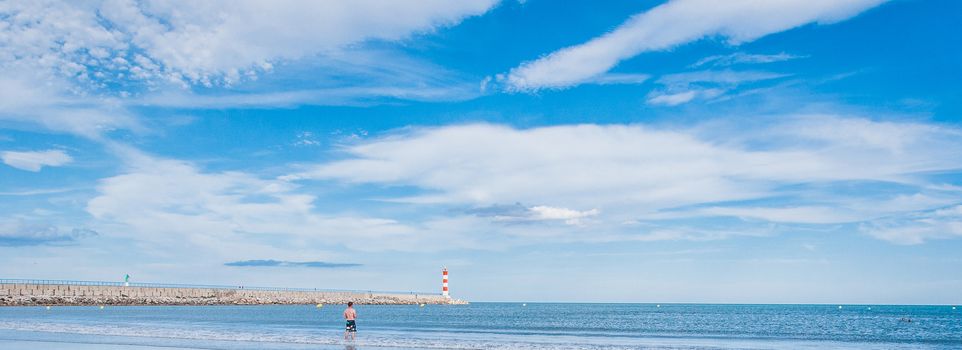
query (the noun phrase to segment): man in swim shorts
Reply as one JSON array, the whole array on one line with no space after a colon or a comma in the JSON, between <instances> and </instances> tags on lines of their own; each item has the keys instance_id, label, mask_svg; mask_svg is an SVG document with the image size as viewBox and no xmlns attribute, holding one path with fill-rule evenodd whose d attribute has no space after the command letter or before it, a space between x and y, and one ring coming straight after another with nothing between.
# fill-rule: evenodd
<instances>
[{"instance_id":1,"label":"man in swim shorts","mask_svg":"<svg viewBox=\"0 0 962 350\"><path fill-rule=\"evenodd\" d=\"M343 315L346 321L346 327L344 335L344 339L348 341L349 337L352 342L355 338L356 332L356 312L353 306L353 302L348 302L347 307L344 312Z\"/></svg>"}]
</instances>

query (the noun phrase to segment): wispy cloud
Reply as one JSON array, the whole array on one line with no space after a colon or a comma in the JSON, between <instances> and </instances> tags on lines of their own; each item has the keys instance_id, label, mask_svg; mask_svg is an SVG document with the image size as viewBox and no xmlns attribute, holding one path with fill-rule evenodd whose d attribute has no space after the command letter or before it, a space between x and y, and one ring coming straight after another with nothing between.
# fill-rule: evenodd
<instances>
[{"instance_id":1,"label":"wispy cloud","mask_svg":"<svg viewBox=\"0 0 962 350\"><path fill-rule=\"evenodd\" d=\"M27 151L23 152L13 151L7 151L0 153L0 158L5 164L18 169L35 172L39 172L44 166L51 167L61 166L72 161L72 158L65 152L61 150L48 150L44 151Z\"/></svg>"},{"instance_id":2,"label":"wispy cloud","mask_svg":"<svg viewBox=\"0 0 962 350\"><path fill-rule=\"evenodd\" d=\"M0 192L0 196L29 196L40 195L55 194L67 192L76 191L81 188L49 188L47 189L27 189L10 191Z\"/></svg>"},{"instance_id":3,"label":"wispy cloud","mask_svg":"<svg viewBox=\"0 0 962 350\"><path fill-rule=\"evenodd\" d=\"M712 67L719 66L729 66L741 64L759 64L779 62L797 59L804 57L785 53L773 54L750 54L741 52L738 52L726 55L717 55L706 57L691 65L692 69L704 66L708 66Z\"/></svg>"},{"instance_id":4,"label":"wispy cloud","mask_svg":"<svg viewBox=\"0 0 962 350\"><path fill-rule=\"evenodd\" d=\"M373 86L353 86L297 90L277 92L266 92L228 93L216 95L201 95L176 91L146 96L130 101L131 105L155 107L194 108L204 109L235 108L290 107L305 105L363 106L401 100L414 101L456 101L468 99L479 94L478 88L473 84L465 85L425 87L408 86L410 82L404 82L402 86L391 86L384 81L385 85Z\"/></svg>"},{"instance_id":5,"label":"wispy cloud","mask_svg":"<svg viewBox=\"0 0 962 350\"><path fill-rule=\"evenodd\" d=\"M627 84L639 84L648 81L651 76L647 74L637 74L615 73L608 73L592 78L585 83L588 83L602 85Z\"/></svg>"},{"instance_id":6,"label":"wispy cloud","mask_svg":"<svg viewBox=\"0 0 962 350\"><path fill-rule=\"evenodd\" d=\"M657 81L657 83L668 86L689 86L696 83L737 84L758 81L776 79L788 76L787 74L759 71L747 71L720 70L716 71L698 71L670 74L660 77Z\"/></svg>"},{"instance_id":7,"label":"wispy cloud","mask_svg":"<svg viewBox=\"0 0 962 350\"><path fill-rule=\"evenodd\" d=\"M554 221L563 222L569 225L577 225L581 224L583 220L596 216L601 212L597 209L593 209L581 211L572 209L547 206L542 205L527 207L517 203L513 205L498 205L476 208L465 211L469 214L476 215L482 217L488 217L496 221L517 223L518 222L549 222Z\"/></svg>"},{"instance_id":8,"label":"wispy cloud","mask_svg":"<svg viewBox=\"0 0 962 350\"><path fill-rule=\"evenodd\" d=\"M458 101L473 98L481 93L474 77L468 77L422 60L407 57L404 53L390 50L360 48L327 53L322 56L315 56L278 65L269 74L231 89L213 89L200 91L181 89L171 89L129 99L129 104L141 106L187 108L234 108L289 107L304 105L338 105L357 106L400 101Z\"/></svg>"},{"instance_id":9,"label":"wispy cloud","mask_svg":"<svg viewBox=\"0 0 962 350\"><path fill-rule=\"evenodd\" d=\"M316 3L283 0L268 4L256 1L217 1L205 3L171 3L149 0L107 0L81 3L68 1L12 2L0 6L0 84L0 122L25 125L97 139L114 130L145 131L135 111L144 107L205 108L284 107L306 104L323 105L359 105L406 100L463 100L479 94L475 78L463 79L443 69L410 58L398 51L385 54L367 43L394 42L456 24L466 18L487 12L497 1L491 0L402 2L386 3L375 1L335 1Z\"/></svg>"},{"instance_id":10,"label":"wispy cloud","mask_svg":"<svg viewBox=\"0 0 962 350\"><path fill-rule=\"evenodd\" d=\"M240 267L296 267L319 268L340 268L357 267L362 266L361 264L351 263L335 263L319 261L308 261L302 262L271 260L245 260L241 261L229 262L224 264L225 266Z\"/></svg>"},{"instance_id":11,"label":"wispy cloud","mask_svg":"<svg viewBox=\"0 0 962 350\"><path fill-rule=\"evenodd\" d=\"M217 1L201 3L172 3L148 0L138 1L117 0L80 3L65 1L11 3L0 9L1 38L10 38L0 50L1 66L19 64L37 65L75 79L105 86L116 84L127 85L127 80L116 81L117 77L142 81L148 85L169 83L210 85L235 84L246 79L254 79L259 72L270 71L276 63L340 49L348 45L369 40L400 40L414 33L458 23L463 18L484 13L495 4L494 0L400 2L358 1L335 1L312 3L285 0L266 3L255 1Z\"/></svg>"},{"instance_id":12,"label":"wispy cloud","mask_svg":"<svg viewBox=\"0 0 962 350\"><path fill-rule=\"evenodd\" d=\"M868 183L897 184L908 189L895 197L920 192L932 184L926 174L962 169L957 152L962 152L961 131L950 126L905 122L879 122L860 118L833 116L800 116L779 119L778 123L757 122L750 126L740 119L738 128L720 127L722 120L688 129L660 129L637 125L573 125L526 129L484 124L410 130L384 138L368 140L346 147L347 159L317 165L307 171L282 177L290 182L310 179L337 180L347 183L415 186L423 192L393 200L411 203L467 204L478 207L470 214L491 218L525 220L581 216L617 231L615 224L675 209L692 220L720 217L746 218L763 223L808 224L851 223L915 209L917 205L886 205L886 210L875 210L852 201L857 198L864 202L884 203L892 195L876 187L843 196L832 193L836 183ZM650 239L700 237L697 226L686 233L660 224L661 228L652 226ZM533 207L493 205L493 203L552 203L539 212ZM791 197L790 202L731 204L717 204ZM802 197L791 186L812 186ZM716 232L724 237L733 227L721 225ZM592 208L586 211L565 208Z\"/></svg>"},{"instance_id":13,"label":"wispy cloud","mask_svg":"<svg viewBox=\"0 0 962 350\"><path fill-rule=\"evenodd\" d=\"M289 249L280 248L291 241L298 242L299 255L312 255L316 246L341 245L358 251L414 251L434 250L446 246L436 236L448 230L425 234L426 225L403 222L391 218L371 217L348 212L342 213L318 212L314 207L317 194L301 192L296 184L238 171L205 171L197 165L181 160L158 158L128 147L118 146L117 152L128 164L123 173L102 179L97 186L97 194L87 202L86 211L101 223L113 228L110 232L117 236L132 238L158 246L185 245L207 249L209 254L235 260L237 252L256 252L268 256L290 255ZM275 244L267 245L242 237L270 237Z\"/></svg>"},{"instance_id":14,"label":"wispy cloud","mask_svg":"<svg viewBox=\"0 0 962 350\"><path fill-rule=\"evenodd\" d=\"M296 139L293 143L294 146L303 147L316 146L320 145L320 141L317 140L313 132L304 131L297 134Z\"/></svg>"},{"instance_id":15,"label":"wispy cloud","mask_svg":"<svg viewBox=\"0 0 962 350\"><path fill-rule=\"evenodd\" d=\"M51 131L73 134L92 139L100 139L104 133L122 129L142 131L143 127L136 118L124 108L117 99L86 96L76 91L74 87L62 79L42 74L30 74L19 72L11 72L0 69L0 72L7 73L0 78L0 107L3 111L0 115L0 122L16 125L25 125Z\"/></svg>"},{"instance_id":16,"label":"wispy cloud","mask_svg":"<svg viewBox=\"0 0 962 350\"><path fill-rule=\"evenodd\" d=\"M879 0L833 1L829 0L754 1L740 0L717 2L701 0L674 0L634 16L614 30L582 44L565 48L533 61L524 63L510 71L503 78L509 91L533 91L545 88L565 88L585 82L612 69L621 61L645 52L665 50L686 43L713 36L725 37L732 44L749 42L764 36L794 28L812 22L823 24L842 21L885 1Z\"/></svg>"},{"instance_id":17,"label":"wispy cloud","mask_svg":"<svg viewBox=\"0 0 962 350\"><path fill-rule=\"evenodd\" d=\"M825 206L821 207L815 206L771 207L758 207L744 206L742 207L713 207L691 210L684 214L689 217L706 216L725 216L785 223L818 224L831 224L859 222L867 218L863 215L855 215L852 211L832 206Z\"/></svg>"},{"instance_id":18,"label":"wispy cloud","mask_svg":"<svg viewBox=\"0 0 962 350\"><path fill-rule=\"evenodd\" d=\"M719 70L715 71L699 71L670 74L660 77L656 82L660 87L648 94L647 104L674 106L698 100L710 100L723 95L743 84L779 79L788 76L787 74L759 71L746 71Z\"/></svg>"},{"instance_id":19,"label":"wispy cloud","mask_svg":"<svg viewBox=\"0 0 962 350\"><path fill-rule=\"evenodd\" d=\"M624 85L641 84L647 82L652 76L648 74L632 73L604 73L581 82L582 84L603 85ZM504 90L510 90L514 89L510 85L506 84L506 75L502 74L497 75L484 78L481 83L481 92L497 91Z\"/></svg>"},{"instance_id":20,"label":"wispy cloud","mask_svg":"<svg viewBox=\"0 0 962 350\"><path fill-rule=\"evenodd\" d=\"M716 97L724 93L724 90L718 89L697 89L671 93L663 92L656 92L650 93L646 102L649 104L654 105L675 106L691 102L697 98L704 99L708 99Z\"/></svg>"},{"instance_id":21,"label":"wispy cloud","mask_svg":"<svg viewBox=\"0 0 962 350\"><path fill-rule=\"evenodd\" d=\"M58 227L53 225L40 223L29 223L21 221L7 221L5 222L0 222L0 246L23 246L44 245L69 243L81 239L98 236L99 232L84 228L74 228L65 232Z\"/></svg>"},{"instance_id":22,"label":"wispy cloud","mask_svg":"<svg viewBox=\"0 0 962 350\"><path fill-rule=\"evenodd\" d=\"M962 236L962 205L954 205L946 207L907 213L870 221L860 225L861 232L877 238L901 244L919 244L931 239L940 239L958 237Z\"/></svg>"}]
</instances>

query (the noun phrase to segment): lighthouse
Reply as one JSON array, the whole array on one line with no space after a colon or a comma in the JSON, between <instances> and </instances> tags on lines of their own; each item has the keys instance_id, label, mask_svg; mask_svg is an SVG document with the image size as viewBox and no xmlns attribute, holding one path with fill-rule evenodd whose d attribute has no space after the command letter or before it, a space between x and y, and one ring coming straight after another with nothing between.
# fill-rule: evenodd
<instances>
[{"instance_id":1,"label":"lighthouse","mask_svg":"<svg viewBox=\"0 0 962 350\"><path fill-rule=\"evenodd\" d=\"M449 294L448 285L448 271L446 267L442 267L442 296L446 298L450 298Z\"/></svg>"}]
</instances>

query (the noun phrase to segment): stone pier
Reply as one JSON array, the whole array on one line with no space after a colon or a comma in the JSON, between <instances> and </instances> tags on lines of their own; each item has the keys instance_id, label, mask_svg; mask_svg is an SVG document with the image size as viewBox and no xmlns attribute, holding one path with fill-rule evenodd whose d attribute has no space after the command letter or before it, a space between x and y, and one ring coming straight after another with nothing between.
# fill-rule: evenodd
<instances>
[{"instance_id":1,"label":"stone pier","mask_svg":"<svg viewBox=\"0 0 962 350\"><path fill-rule=\"evenodd\" d=\"M174 288L127 286L59 285L49 284L0 284L0 306L63 305L247 305L270 304L344 304L350 301L360 304L400 305L407 304L467 304L464 301L446 298L440 295L430 294L330 291L295 291L231 288Z\"/></svg>"}]
</instances>

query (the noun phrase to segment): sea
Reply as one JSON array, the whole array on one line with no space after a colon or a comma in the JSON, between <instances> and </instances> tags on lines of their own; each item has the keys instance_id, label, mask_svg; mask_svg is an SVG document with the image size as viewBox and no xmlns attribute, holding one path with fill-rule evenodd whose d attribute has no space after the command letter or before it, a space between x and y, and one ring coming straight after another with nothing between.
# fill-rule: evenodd
<instances>
[{"instance_id":1,"label":"sea","mask_svg":"<svg viewBox=\"0 0 962 350\"><path fill-rule=\"evenodd\" d=\"M106 306L0 307L0 349L46 349L69 350L118 349L165 350L188 349L385 349L708 349L962 349L962 311L949 306L837 305L591 304L560 303L473 303L469 305L448 305L358 306L357 336L355 341L343 341L343 305L225 306Z\"/></svg>"}]
</instances>

